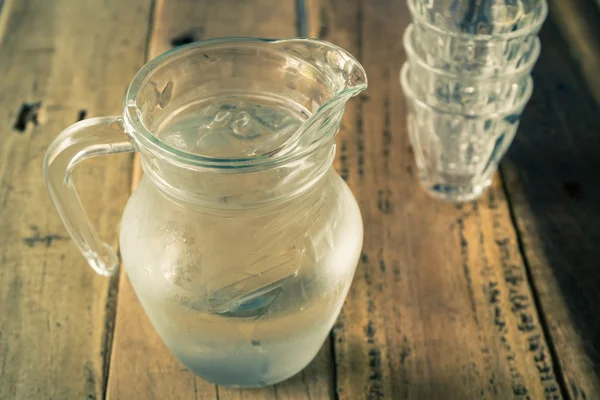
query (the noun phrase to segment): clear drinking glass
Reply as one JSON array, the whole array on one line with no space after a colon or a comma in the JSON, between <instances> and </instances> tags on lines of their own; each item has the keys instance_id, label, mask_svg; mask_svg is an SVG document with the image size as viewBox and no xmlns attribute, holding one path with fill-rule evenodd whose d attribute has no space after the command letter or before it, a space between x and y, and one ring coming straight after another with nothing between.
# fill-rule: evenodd
<instances>
[{"instance_id":1,"label":"clear drinking glass","mask_svg":"<svg viewBox=\"0 0 600 400\"><path fill-rule=\"evenodd\" d=\"M308 364L320 348L339 313L353 277L362 246L363 231L359 208L349 188L332 168L336 136L347 100L367 87L364 68L347 52L326 42L306 39L276 40L229 38L202 41L172 50L146 64L133 79L125 98L124 115L86 120L67 128L51 145L44 160L44 173L48 189L69 233L96 272L109 276L119 264L115 252L98 238L77 197L69 175L75 164L92 156L139 150L145 175L128 202L121 224L120 251L126 271L141 303L162 340L185 365L202 378L224 385L252 387L272 384L292 376Z\"/></svg>"},{"instance_id":2,"label":"clear drinking glass","mask_svg":"<svg viewBox=\"0 0 600 400\"><path fill-rule=\"evenodd\" d=\"M414 25L410 24L406 30L404 36L404 46L410 65L410 72L408 76L412 90L419 99L425 102L430 106L444 111L468 114L478 114L498 112L511 108L521 101L527 90L529 76L540 52L540 40L536 38L533 52L527 63L522 63L513 73L493 76L484 76L466 71L460 74L456 74L432 67L419 55L415 49L417 42L415 35Z\"/></svg>"},{"instance_id":3,"label":"clear drinking glass","mask_svg":"<svg viewBox=\"0 0 600 400\"><path fill-rule=\"evenodd\" d=\"M432 67L444 70L451 73L461 74L470 73L481 75L488 75L512 73L539 56L539 41L537 35L547 15L547 5L545 1L536 2L535 7L520 23L509 25L516 29L503 30L483 29L472 32L448 23L446 19L437 15L446 15L452 8L443 1L434 1L430 8L424 4L432 1L415 0L408 0L414 22L414 49L424 61ZM465 0L455 7L461 9L468 5L475 7L471 0ZM488 33L481 33L487 30L492 30Z\"/></svg>"},{"instance_id":4,"label":"clear drinking glass","mask_svg":"<svg viewBox=\"0 0 600 400\"><path fill-rule=\"evenodd\" d=\"M533 81L528 77L526 89L512 107L495 113L475 114L467 114L447 111L428 105L420 99L412 88L409 76L411 67L408 62L403 65L401 76L401 82L408 106L408 115L407 120L410 141L415 155L415 160L423 187L432 197L459 202L478 198L489 185L500 161L514 138L522 112L531 95L533 88Z\"/></svg>"},{"instance_id":5,"label":"clear drinking glass","mask_svg":"<svg viewBox=\"0 0 600 400\"><path fill-rule=\"evenodd\" d=\"M460 33L470 35L509 36L521 36L530 29L538 30L547 14L547 5L546 0L407 0L414 21L432 25L445 32L452 33Z\"/></svg>"}]
</instances>

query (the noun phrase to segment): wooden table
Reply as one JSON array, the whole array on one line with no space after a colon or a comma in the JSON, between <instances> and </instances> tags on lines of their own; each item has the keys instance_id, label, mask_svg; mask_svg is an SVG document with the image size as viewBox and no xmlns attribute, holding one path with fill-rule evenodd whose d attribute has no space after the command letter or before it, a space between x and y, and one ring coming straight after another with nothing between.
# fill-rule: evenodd
<instances>
[{"instance_id":1,"label":"wooden table","mask_svg":"<svg viewBox=\"0 0 600 400\"><path fill-rule=\"evenodd\" d=\"M405 127L406 106L397 77L405 57L400 38L410 20L404 0L306 0L168 0L5 0L0 5L0 399L436 399L600 399L600 108L600 18L594 0L550 0L550 16L541 33L544 50L535 71L536 89L512 147L490 189L481 200L460 206L430 200L418 186ZM260 390L234 390L201 381L177 362L161 342L141 308L123 271L112 280L95 275L67 236L44 188L40 160L57 132L81 118L119 113L126 85L145 61L176 45L210 37L235 35L278 37L307 35L332 41L356 55L369 73L370 89L349 103L339 136L336 166L359 200L366 228L363 255L343 312L318 357L301 374L281 384ZM76 175L80 195L102 236L116 245L120 215L130 191L141 175L138 161L125 155L85 162Z\"/></svg>"}]
</instances>

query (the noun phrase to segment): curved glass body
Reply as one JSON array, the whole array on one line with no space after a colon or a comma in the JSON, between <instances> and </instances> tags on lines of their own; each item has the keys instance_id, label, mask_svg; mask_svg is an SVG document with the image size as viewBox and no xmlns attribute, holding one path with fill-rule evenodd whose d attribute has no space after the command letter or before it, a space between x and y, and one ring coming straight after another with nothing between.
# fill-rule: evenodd
<instances>
[{"instance_id":1,"label":"curved glass body","mask_svg":"<svg viewBox=\"0 0 600 400\"><path fill-rule=\"evenodd\" d=\"M340 310L354 274L362 245L362 225L359 211L353 196L344 182L332 169L311 190L286 202L251 210L231 210L191 209L166 197L146 177L130 199L123 217L121 232L121 254L132 284L148 316L166 344L187 367L203 378L225 385L257 386L274 383L293 375L309 363L321 347Z\"/></svg>"}]
</instances>

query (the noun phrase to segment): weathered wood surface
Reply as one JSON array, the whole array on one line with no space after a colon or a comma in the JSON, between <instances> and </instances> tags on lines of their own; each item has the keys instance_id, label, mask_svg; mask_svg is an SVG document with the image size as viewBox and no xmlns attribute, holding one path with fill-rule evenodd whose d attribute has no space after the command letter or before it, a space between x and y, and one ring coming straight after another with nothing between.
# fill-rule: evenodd
<instances>
[{"instance_id":1,"label":"weathered wood surface","mask_svg":"<svg viewBox=\"0 0 600 400\"><path fill-rule=\"evenodd\" d=\"M479 201L458 207L431 200L418 188L405 126L406 107L398 82L398 71L405 58L400 39L409 19L404 1L306 0L306 22L293 0L193 1L146 0L90 2L24 0L0 0L0 121L4 128L0 148L0 399L56 398L172 399L472 399L591 399L600 398L599 242L600 194L597 185L600 115L596 101L600 101L598 14L590 1L550 0L550 17L541 34L544 50L535 72L536 89L516 140L491 190ZM333 348L328 341L315 361L303 373L282 384L262 390L232 390L201 381L177 362L159 339L140 306L123 271L118 281L95 276L66 234L43 187L40 168L47 145L61 129L83 117L119 113L125 87L145 60L179 44L208 37L243 35L279 37L295 36L298 28L347 48L360 59L369 74L370 90L349 103L339 138L336 164L360 202L365 224L365 244L361 263L342 314L333 331ZM125 155L85 163L78 170L80 196L104 239L116 245L118 223L130 182L138 183L141 169Z\"/></svg>"},{"instance_id":2,"label":"weathered wood surface","mask_svg":"<svg viewBox=\"0 0 600 400\"><path fill-rule=\"evenodd\" d=\"M402 399L525 399L562 398L561 387L553 371L552 359L537 312L526 269L517 244L517 238L501 183L497 180L481 201L458 207L429 199L418 186L405 127L406 106L398 80L398 72L405 58L400 37L410 19L405 3L400 1L379 1L375 2L314 0L308 3L312 34L339 44L358 56L368 72L369 90L348 106L340 135L338 165L359 200L365 224L364 254L342 315L333 332L338 395L340 399L371 398Z\"/></svg>"},{"instance_id":3,"label":"weathered wood surface","mask_svg":"<svg viewBox=\"0 0 600 400\"><path fill-rule=\"evenodd\" d=\"M553 0L550 4L550 16L541 33L543 52L535 70L536 87L520 131L503 165L502 169L523 248L565 381L565 386L572 399L600 399L600 189L598 185L600 170L600 73L600 14L591 1Z\"/></svg>"},{"instance_id":4,"label":"weathered wood surface","mask_svg":"<svg viewBox=\"0 0 600 400\"><path fill-rule=\"evenodd\" d=\"M215 386L196 377L178 362L161 341L142 309L126 276L122 270L108 391L108 398L113 399L178 399L185 398L208 399L331 399L333 395L333 385L330 343L326 344L312 364L299 375L279 385L259 390L241 390ZM240 2L231 0L215 2L210 0L193 2L183 0L173 1L159 0L156 5L150 38L149 57L154 57L175 46L206 38L224 36L288 37L296 36L296 10L294 1L258 0ZM134 177L134 187L140 176L139 167Z\"/></svg>"},{"instance_id":5,"label":"weathered wood surface","mask_svg":"<svg viewBox=\"0 0 600 400\"><path fill-rule=\"evenodd\" d=\"M87 2L32 0L7 0L3 5L0 16L0 186L0 399L102 399L110 354L106 352L112 335L116 282L96 275L88 266L76 247L69 239L44 187L41 168L43 156L49 144L62 129L84 117L120 113L124 88L143 63L150 0ZM131 157L119 156L85 163L77 169L76 182L83 202L104 239L116 246L120 214L127 198L131 172Z\"/></svg>"}]
</instances>

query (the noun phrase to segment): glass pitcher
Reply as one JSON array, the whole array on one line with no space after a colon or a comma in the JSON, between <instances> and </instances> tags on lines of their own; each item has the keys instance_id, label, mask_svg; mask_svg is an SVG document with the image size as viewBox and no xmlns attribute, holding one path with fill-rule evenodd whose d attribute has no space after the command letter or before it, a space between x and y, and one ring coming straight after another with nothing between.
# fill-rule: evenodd
<instances>
[{"instance_id":1,"label":"glass pitcher","mask_svg":"<svg viewBox=\"0 0 600 400\"><path fill-rule=\"evenodd\" d=\"M45 182L66 228L95 272L110 276L119 265L115 252L97 236L79 201L70 177L74 165L88 158L108 154L139 151L145 176L129 200L121 222L120 250L124 266L137 295L157 332L179 360L200 377L219 384L242 387L267 386L292 376L306 366L318 352L341 309L355 271L362 246L363 230L359 208L347 185L332 168L336 136L347 100L368 86L364 68L346 51L326 42L307 39L275 40L229 38L204 41L174 49L149 62L136 74L126 93L123 116L88 119L73 125L60 134L49 148L44 161Z\"/></svg>"}]
</instances>

